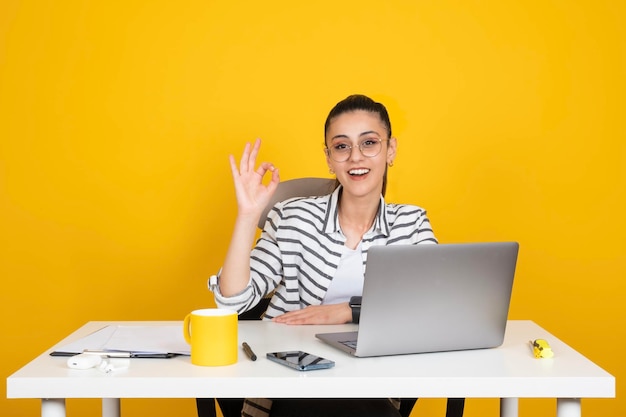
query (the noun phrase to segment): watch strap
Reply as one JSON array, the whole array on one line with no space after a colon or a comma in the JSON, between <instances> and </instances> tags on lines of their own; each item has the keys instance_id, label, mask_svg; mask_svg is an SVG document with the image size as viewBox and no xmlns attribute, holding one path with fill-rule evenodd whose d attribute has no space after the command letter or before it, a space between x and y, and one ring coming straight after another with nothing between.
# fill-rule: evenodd
<instances>
[{"instance_id":1,"label":"watch strap","mask_svg":"<svg viewBox=\"0 0 626 417\"><path fill-rule=\"evenodd\" d=\"M360 318L361 304L362 297L360 296L354 296L350 298L349 305L352 311L352 323L359 323Z\"/></svg>"}]
</instances>

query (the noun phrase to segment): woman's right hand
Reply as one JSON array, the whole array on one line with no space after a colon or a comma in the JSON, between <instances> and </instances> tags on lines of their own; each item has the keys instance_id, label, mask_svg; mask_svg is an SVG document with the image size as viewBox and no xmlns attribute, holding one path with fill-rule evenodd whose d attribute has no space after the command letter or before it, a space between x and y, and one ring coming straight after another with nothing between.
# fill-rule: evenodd
<instances>
[{"instance_id":1,"label":"woman's right hand","mask_svg":"<svg viewBox=\"0 0 626 417\"><path fill-rule=\"evenodd\" d=\"M261 140L257 139L252 147L248 142L245 147L238 168L234 156L229 156L236 194L238 209L238 215L243 216L256 216L257 220L269 202L277 187L280 180L278 170L272 163L266 162L261 163L255 170L257 156L261 145ZM272 173L270 181L267 185L263 185L263 178L268 171Z\"/></svg>"},{"instance_id":2,"label":"woman's right hand","mask_svg":"<svg viewBox=\"0 0 626 417\"><path fill-rule=\"evenodd\" d=\"M258 138L253 146L246 144L238 167L234 157L230 155L230 163L235 187L238 209L238 213L229 247L219 280L220 293L224 296L229 297L239 293L245 289L250 277L250 264L249 259L250 249L253 245L258 221L264 209L268 204L278 185L279 181L278 170L270 163L264 162L256 169L256 160L260 147L261 142ZM267 172L271 172L271 178L267 185L263 185L263 178Z\"/></svg>"}]
</instances>

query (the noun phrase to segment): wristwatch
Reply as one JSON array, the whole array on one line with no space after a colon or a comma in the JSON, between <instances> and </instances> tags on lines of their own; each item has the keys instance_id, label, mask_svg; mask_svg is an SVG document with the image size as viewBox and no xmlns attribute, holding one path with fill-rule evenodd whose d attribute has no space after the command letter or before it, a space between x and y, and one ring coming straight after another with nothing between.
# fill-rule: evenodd
<instances>
[{"instance_id":1,"label":"wristwatch","mask_svg":"<svg viewBox=\"0 0 626 417\"><path fill-rule=\"evenodd\" d=\"M360 296L354 296L350 298L349 305L352 311L352 323L359 323L360 314L362 297Z\"/></svg>"}]
</instances>

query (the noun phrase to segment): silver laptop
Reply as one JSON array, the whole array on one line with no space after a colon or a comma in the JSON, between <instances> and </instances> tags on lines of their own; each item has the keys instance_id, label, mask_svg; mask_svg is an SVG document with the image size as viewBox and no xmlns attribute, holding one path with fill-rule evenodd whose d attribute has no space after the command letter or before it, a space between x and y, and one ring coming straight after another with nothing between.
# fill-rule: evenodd
<instances>
[{"instance_id":1,"label":"silver laptop","mask_svg":"<svg viewBox=\"0 0 626 417\"><path fill-rule=\"evenodd\" d=\"M397 245L371 247L368 252L359 328L357 332L331 333L319 333L316 337L357 357L363 357L488 348L501 346L504 337L519 246L516 242L443 244L435 245Z\"/></svg>"}]
</instances>

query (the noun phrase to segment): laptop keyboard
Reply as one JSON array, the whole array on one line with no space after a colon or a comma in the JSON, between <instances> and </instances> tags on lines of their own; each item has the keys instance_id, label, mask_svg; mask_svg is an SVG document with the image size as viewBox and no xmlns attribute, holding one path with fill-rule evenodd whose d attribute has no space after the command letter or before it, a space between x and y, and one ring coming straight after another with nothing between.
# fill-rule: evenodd
<instances>
[{"instance_id":1,"label":"laptop keyboard","mask_svg":"<svg viewBox=\"0 0 626 417\"><path fill-rule=\"evenodd\" d=\"M356 349L357 345L357 341L355 340L348 340L350 341L345 341L339 342L342 344L350 348L355 349Z\"/></svg>"}]
</instances>

